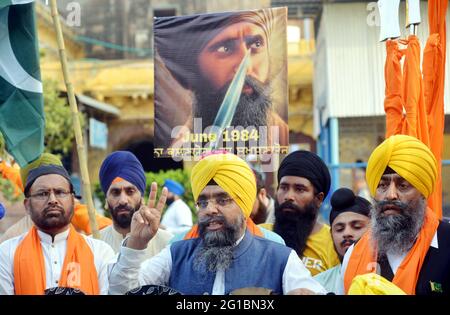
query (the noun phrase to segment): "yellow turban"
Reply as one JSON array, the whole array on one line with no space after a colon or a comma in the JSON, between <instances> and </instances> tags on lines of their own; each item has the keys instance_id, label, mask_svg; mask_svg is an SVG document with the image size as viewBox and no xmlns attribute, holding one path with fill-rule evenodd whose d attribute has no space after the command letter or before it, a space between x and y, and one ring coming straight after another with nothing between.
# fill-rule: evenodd
<instances>
[{"instance_id":1,"label":"yellow turban","mask_svg":"<svg viewBox=\"0 0 450 315\"><path fill-rule=\"evenodd\" d=\"M243 212L246 219L250 216L256 197L256 183L254 174L245 161L233 154L213 154L206 157L201 160L193 167L191 175L191 182L194 199L196 200L208 183L213 180L226 192L233 198Z\"/></svg>"},{"instance_id":2,"label":"yellow turban","mask_svg":"<svg viewBox=\"0 0 450 315\"><path fill-rule=\"evenodd\" d=\"M355 277L352 281L351 285L348 292L349 295L405 295L407 294L394 284L378 274L372 273L367 274L359 275Z\"/></svg>"},{"instance_id":3,"label":"yellow turban","mask_svg":"<svg viewBox=\"0 0 450 315\"><path fill-rule=\"evenodd\" d=\"M437 163L435 157L428 147L416 138L405 135L395 135L388 138L375 149L369 158L366 173L367 182L372 196L374 196L381 177L388 166L418 190L427 198L433 191L437 175Z\"/></svg>"},{"instance_id":4,"label":"yellow turban","mask_svg":"<svg viewBox=\"0 0 450 315\"><path fill-rule=\"evenodd\" d=\"M28 164L24 167L20 169L20 173L23 185L25 185L28 175L31 170L39 167L43 165L52 165L63 166L63 165L59 157L53 154L49 153L43 153L39 158Z\"/></svg>"}]
</instances>

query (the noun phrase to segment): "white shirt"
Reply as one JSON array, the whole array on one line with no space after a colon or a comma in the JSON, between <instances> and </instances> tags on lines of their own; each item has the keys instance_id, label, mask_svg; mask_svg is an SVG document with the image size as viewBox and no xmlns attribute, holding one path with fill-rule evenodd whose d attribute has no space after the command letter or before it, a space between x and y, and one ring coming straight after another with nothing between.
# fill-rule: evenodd
<instances>
[{"instance_id":1,"label":"white shirt","mask_svg":"<svg viewBox=\"0 0 450 315\"><path fill-rule=\"evenodd\" d=\"M146 254L145 258L151 258L157 254L169 244L169 242L173 237L172 233L161 229L158 229L157 233L149 242L146 250ZM116 254L120 251L120 248L124 239L130 234L128 233L124 238L122 234L116 231L113 225L111 225L99 231L100 235L100 239L110 245L113 250Z\"/></svg>"},{"instance_id":2,"label":"white shirt","mask_svg":"<svg viewBox=\"0 0 450 315\"><path fill-rule=\"evenodd\" d=\"M122 246L118 260L111 270L109 281L110 287L109 294L123 294L130 290L147 284L160 285L168 285L170 275L172 267L172 259L169 245L157 255L150 259L144 261L145 250L136 250ZM292 250L290 254L282 276L282 283L283 293L285 294L294 289L301 288L305 288L320 294L327 294L326 290L312 277L309 271L303 264L296 252ZM225 273L222 271L217 271L212 291L212 295L225 295ZM242 237L237 243L239 243Z\"/></svg>"},{"instance_id":3,"label":"white shirt","mask_svg":"<svg viewBox=\"0 0 450 315\"><path fill-rule=\"evenodd\" d=\"M172 203L167 209L163 216L161 223L167 230L174 234L186 231L190 229L193 225L192 213L190 209L186 203L182 199L178 199Z\"/></svg>"},{"instance_id":4,"label":"white shirt","mask_svg":"<svg viewBox=\"0 0 450 315\"><path fill-rule=\"evenodd\" d=\"M58 282L60 278L62 268L66 254L67 241L69 229L56 235L53 242L51 236L43 232L38 230L38 234L41 240L41 244L43 252L45 267L46 289L58 286ZM0 295L14 295L14 257L16 249L28 232L19 236L6 241L0 245ZM108 294L108 283L107 266L115 261L115 254L109 245L102 241L87 237L83 235L87 243L93 252L94 258L94 264L97 272L100 294Z\"/></svg>"},{"instance_id":5,"label":"white shirt","mask_svg":"<svg viewBox=\"0 0 450 315\"><path fill-rule=\"evenodd\" d=\"M403 260L407 255L409 252L401 254L397 254L387 253L386 255L390 266L394 275L394 277L396 273ZM344 281L344 279L345 273L347 268L350 257L354 248L354 244L349 247L344 256L342 264L341 275L342 285ZM437 230L431 242L430 246L435 248L438 249L438 245Z\"/></svg>"}]
</instances>

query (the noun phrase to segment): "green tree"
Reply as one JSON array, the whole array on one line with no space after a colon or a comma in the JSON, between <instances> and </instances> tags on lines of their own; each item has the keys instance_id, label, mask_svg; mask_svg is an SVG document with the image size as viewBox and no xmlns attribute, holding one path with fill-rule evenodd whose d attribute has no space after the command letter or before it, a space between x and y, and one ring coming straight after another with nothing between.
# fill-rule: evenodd
<instances>
[{"instance_id":1,"label":"green tree","mask_svg":"<svg viewBox=\"0 0 450 315\"><path fill-rule=\"evenodd\" d=\"M58 89L57 82L52 80L43 80L44 92L44 100L45 124L45 151L51 153L59 153L66 156L72 148L75 136L72 126L72 114L66 98L60 97L60 92ZM79 113L82 128L83 128L85 120L83 115Z\"/></svg>"},{"instance_id":2,"label":"green tree","mask_svg":"<svg viewBox=\"0 0 450 315\"><path fill-rule=\"evenodd\" d=\"M43 80L44 96L45 129L44 148L45 152L47 152L59 155L60 157L68 154L73 147L73 144L75 136L72 126L72 115L66 98L60 96L60 91L58 88L57 82L53 80ZM0 190L8 200L10 193L11 187L3 181L0 185ZM7 154L3 137L0 132L0 158L6 158ZM85 120L83 115L79 113L80 121L83 129Z\"/></svg>"}]
</instances>

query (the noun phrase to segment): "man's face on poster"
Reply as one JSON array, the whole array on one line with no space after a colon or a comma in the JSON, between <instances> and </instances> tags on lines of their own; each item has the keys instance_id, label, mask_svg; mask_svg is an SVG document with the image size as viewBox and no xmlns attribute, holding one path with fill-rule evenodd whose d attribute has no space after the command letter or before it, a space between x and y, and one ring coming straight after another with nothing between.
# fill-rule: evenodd
<instances>
[{"instance_id":1,"label":"man's face on poster","mask_svg":"<svg viewBox=\"0 0 450 315\"><path fill-rule=\"evenodd\" d=\"M194 88L196 100L194 106L194 117L203 117L203 127L212 125L214 119L230 84L234 78L239 66L248 50L250 50L250 62L240 100L236 112L238 113L232 123L233 127L239 125L244 127L265 125L267 109L271 107L269 80L270 66L268 44L268 39L263 29L254 23L242 21L228 26L210 40L202 50L198 57L200 84Z\"/></svg>"},{"instance_id":2,"label":"man's face on poster","mask_svg":"<svg viewBox=\"0 0 450 315\"><path fill-rule=\"evenodd\" d=\"M269 72L269 59L267 38L262 28L252 23L246 22L240 22L227 27L213 38L200 53L198 60L201 75L215 90L219 90L230 84L237 70L247 51L251 48L251 62L247 74L261 83L267 83ZM244 86L243 92L250 95L253 92L250 87Z\"/></svg>"}]
</instances>

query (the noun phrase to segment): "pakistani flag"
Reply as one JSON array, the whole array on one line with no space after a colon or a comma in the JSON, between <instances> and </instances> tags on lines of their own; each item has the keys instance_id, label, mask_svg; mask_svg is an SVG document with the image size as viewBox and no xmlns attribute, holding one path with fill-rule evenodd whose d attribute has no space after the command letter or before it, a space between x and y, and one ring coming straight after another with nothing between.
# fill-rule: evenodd
<instances>
[{"instance_id":1,"label":"pakistani flag","mask_svg":"<svg viewBox=\"0 0 450 315\"><path fill-rule=\"evenodd\" d=\"M38 42L34 11L34 0L0 0L0 130L5 139L8 152L15 158L19 165L23 166L37 158L43 152L44 134L44 120L42 86L40 75Z\"/></svg>"}]
</instances>

